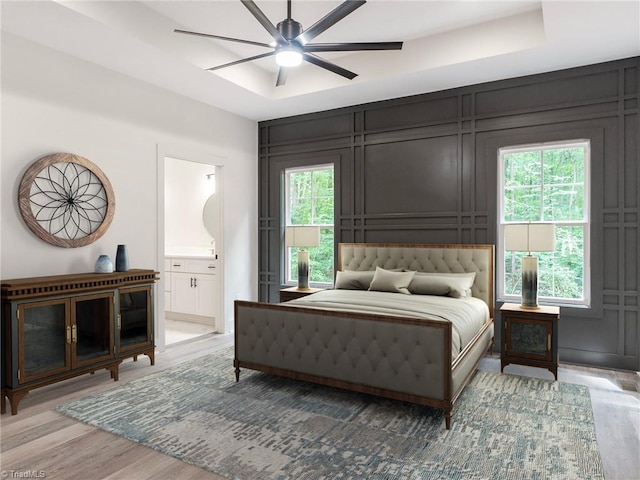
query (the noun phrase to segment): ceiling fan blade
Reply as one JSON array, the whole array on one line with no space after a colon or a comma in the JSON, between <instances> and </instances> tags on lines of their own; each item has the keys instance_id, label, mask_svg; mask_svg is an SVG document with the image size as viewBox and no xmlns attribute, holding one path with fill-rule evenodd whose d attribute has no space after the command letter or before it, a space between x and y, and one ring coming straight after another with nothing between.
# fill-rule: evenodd
<instances>
[{"instance_id":1,"label":"ceiling fan blade","mask_svg":"<svg viewBox=\"0 0 640 480\"><path fill-rule=\"evenodd\" d=\"M253 0L241 0L243 4L261 24L269 33L277 43L283 45L288 43L287 41L277 29L255 3Z\"/></svg>"},{"instance_id":2,"label":"ceiling fan blade","mask_svg":"<svg viewBox=\"0 0 640 480\"><path fill-rule=\"evenodd\" d=\"M273 48L271 45L264 43L234 38L203 33L183 30L179 29L174 29L174 32L178 33L204 37L235 42L253 45L269 48Z\"/></svg>"},{"instance_id":3,"label":"ceiling fan blade","mask_svg":"<svg viewBox=\"0 0 640 480\"><path fill-rule=\"evenodd\" d=\"M404 42L362 42L360 43L335 43L313 44L308 44L304 46L304 51L309 52L327 52L350 51L381 50L401 50Z\"/></svg>"},{"instance_id":4,"label":"ceiling fan blade","mask_svg":"<svg viewBox=\"0 0 640 480\"><path fill-rule=\"evenodd\" d=\"M315 65L325 69L342 76L350 80L359 75L346 69L345 69L333 63L327 61L310 53L305 52L303 55L304 60Z\"/></svg>"},{"instance_id":5,"label":"ceiling fan blade","mask_svg":"<svg viewBox=\"0 0 640 480\"><path fill-rule=\"evenodd\" d=\"M297 41L301 44L304 45L358 8L366 3L366 0L347 0L306 30L295 39Z\"/></svg>"},{"instance_id":6,"label":"ceiling fan blade","mask_svg":"<svg viewBox=\"0 0 640 480\"><path fill-rule=\"evenodd\" d=\"M276 87L285 85L287 79L288 73L288 68L284 67L280 67L279 69L277 78L276 83Z\"/></svg>"},{"instance_id":7,"label":"ceiling fan blade","mask_svg":"<svg viewBox=\"0 0 640 480\"><path fill-rule=\"evenodd\" d=\"M232 66L247 62L258 59L270 56L275 54L275 51L271 51L266 53L242 59L228 63L213 67L207 68L208 71L212 71Z\"/></svg>"}]
</instances>

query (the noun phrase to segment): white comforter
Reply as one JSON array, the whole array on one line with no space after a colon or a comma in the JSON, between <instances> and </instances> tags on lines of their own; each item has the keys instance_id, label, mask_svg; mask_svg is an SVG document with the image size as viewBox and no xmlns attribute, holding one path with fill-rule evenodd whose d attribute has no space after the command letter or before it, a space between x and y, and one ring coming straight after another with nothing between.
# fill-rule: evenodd
<instances>
[{"instance_id":1,"label":"white comforter","mask_svg":"<svg viewBox=\"0 0 640 480\"><path fill-rule=\"evenodd\" d=\"M358 290L326 290L284 303L286 305L343 311L362 312L452 322L452 353L454 359L489 319L489 308L482 300L475 298L454 298L442 296L420 295L409 295L398 293Z\"/></svg>"}]
</instances>

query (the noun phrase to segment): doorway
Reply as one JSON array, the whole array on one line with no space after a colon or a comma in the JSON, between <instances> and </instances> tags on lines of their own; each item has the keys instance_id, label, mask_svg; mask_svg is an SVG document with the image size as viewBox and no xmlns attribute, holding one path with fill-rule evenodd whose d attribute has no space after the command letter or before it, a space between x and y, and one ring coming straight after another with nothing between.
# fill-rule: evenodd
<instances>
[{"instance_id":1,"label":"doorway","mask_svg":"<svg viewBox=\"0 0 640 480\"><path fill-rule=\"evenodd\" d=\"M163 250L164 272L164 318L162 335L165 346L224 331L223 298L222 237L222 166L165 155L163 159L164 194L163 205L164 235Z\"/></svg>"}]
</instances>

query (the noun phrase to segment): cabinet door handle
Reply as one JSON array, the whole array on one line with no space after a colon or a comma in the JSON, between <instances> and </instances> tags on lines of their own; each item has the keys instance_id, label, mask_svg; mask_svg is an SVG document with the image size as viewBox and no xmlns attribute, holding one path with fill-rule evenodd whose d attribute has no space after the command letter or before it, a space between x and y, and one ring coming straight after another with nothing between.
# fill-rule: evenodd
<instances>
[{"instance_id":1,"label":"cabinet door handle","mask_svg":"<svg viewBox=\"0 0 640 480\"><path fill-rule=\"evenodd\" d=\"M77 325L73 325L71 328L71 333L72 343L77 343Z\"/></svg>"},{"instance_id":2,"label":"cabinet door handle","mask_svg":"<svg viewBox=\"0 0 640 480\"><path fill-rule=\"evenodd\" d=\"M207 268L210 269L214 269L217 267L209 265Z\"/></svg>"},{"instance_id":3,"label":"cabinet door handle","mask_svg":"<svg viewBox=\"0 0 640 480\"><path fill-rule=\"evenodd\" d=\"M550 351L551 351L551 336L550 332L547 336L547 350Z\"/></svg>"},{"instance_id":4,"label":"cabinet door handle","mask_svg":"<svg viewBox=\"0 0 640 480\"><path fill-rule=\"evenodd\" d=\"M194 280L191 276L190 281L190 287L193 288L194 286L193 281L194 283Z\"/></svg>"},{"instance_id":5,"label":"cabinet door handle","mask_svg":"<svg viewBox=\"0 0 640 480\"><path fill-rule=\"evenodd\" d=\"M197 288L197 278L194 278L193 280L194 288Z\"/></svg>"},{"instance_id":6,"label":"cabinet door handle","mask_svg":"<svg viewBox=\"0 0 640 480\"><path fill-rule=\"evenodd\" d=\"M71 327L69 326L66 327L67 339L67 343L70 344L71 342Z\"/></svg>"},{"instance_id":7,"label":"cabinet door handle","mask_svg":"<svg viewBox=\"0 0 640 480\"><path fill-rule=\"evenodd\" d=\"M117 317L117 326L118 330L121 330L121 314L118 314Z\"/></svg>"}]
</instances>

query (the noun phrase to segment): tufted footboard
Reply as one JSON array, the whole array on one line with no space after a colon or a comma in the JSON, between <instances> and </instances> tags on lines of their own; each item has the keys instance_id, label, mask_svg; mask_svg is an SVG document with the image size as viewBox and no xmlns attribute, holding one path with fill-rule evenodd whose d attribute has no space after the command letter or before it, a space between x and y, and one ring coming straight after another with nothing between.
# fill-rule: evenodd
<instances>
[{"instance_id":1,"label":"tufted footboard","mask_svg":"<svg viewBox=\"0 0 640 480\"><path fill-rule=\"evenodd\" d=\"M446 321L432 321L358 313L339 312L242 301L235 301L235 365L237 381L242 367L288 377L445 409L446 425L449 429L453 401L474 369L480 356L473 362L463 365L456 379L452 374L451 347L451 324ZM483 330L484 339L478 347L483 354L494 331Z\"/></svg>"}]
</instances>

